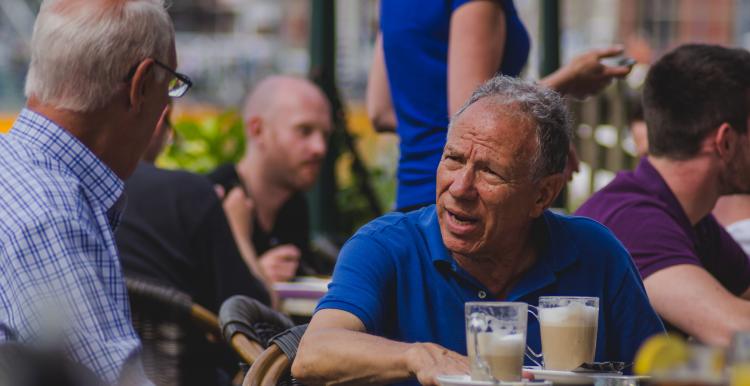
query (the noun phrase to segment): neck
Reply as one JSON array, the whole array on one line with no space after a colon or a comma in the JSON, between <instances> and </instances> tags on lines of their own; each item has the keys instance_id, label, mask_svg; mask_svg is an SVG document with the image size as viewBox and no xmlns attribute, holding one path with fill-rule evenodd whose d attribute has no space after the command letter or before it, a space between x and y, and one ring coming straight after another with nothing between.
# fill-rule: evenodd
<instances>
[{"instance_id":1,"label":"neck","mask_svg":"<svg viewBox=\"0 0 750 386\"><path fill-rule=\"evenodd\" d=\"M254 202L260 225L266 231L270 231L273 227L279 210L282 206L291 196L293 192L287 188L280 186L272 176L268 175L266 167L255 151L248 149L248 154L236 165L236 170L249 195Z\"/></svg>"},{"instance_id":2,"label":"neck","mask_svg":"<svg viewBox=\"0 0 750 386\"><path fill-rule=\"evenodd\" d=\"M517 235L522 233L527 236L514 240L510 240L503 246L498 245L495 251L503 251L505 253L481 256L465 256L456 254L452 255L459 265L486 287L494 294L498 294L500 299L504 299L521 277L536 261L537 255L532 224L528 224L524 232L511 232Z\"/></svg>"},{"instance_id":3,"label":"neck","mask_svg":"<svg viewBox=\"0 0 750 386\"><path fill-rule=\"evenodd\" d=\"M63 110L41 103L34 98L30 98L27 103L27 108L44 116L67 131L79 140L98 158L117 174L122 179L128 172L126 165L122 165L117 156L112 150L119 148L119 144L114 144L110 135L115 130L112 124L118 120L112 118L112 113L108 111L78 112Z\"/></svg>"},{"instance_id":4,"label":"neck","mask_svg":"<svg viewBox=\"0 0 750 386\"><path fill-rule=\"evenodd\" d=\"M649 161L659 173L677 199L692 225L696 224L712 211L720 195L719 188L718 174L712 166L711 162L701 157L685 160L673 160L661 157L648 156Z\"/></svg>"}]
</instances>

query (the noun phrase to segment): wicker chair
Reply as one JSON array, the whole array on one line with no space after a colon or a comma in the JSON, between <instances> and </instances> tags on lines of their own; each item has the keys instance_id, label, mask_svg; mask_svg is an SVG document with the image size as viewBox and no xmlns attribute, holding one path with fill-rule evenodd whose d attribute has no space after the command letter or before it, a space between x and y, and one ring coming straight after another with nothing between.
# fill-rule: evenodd
<instances>
[{"instance_id":1,"label":"wicker chair","mask_svg":"<svg viewBox=\"0 0 750 386\"><path fill-rule=\"evenodd\" d=\"M296 355L298 345L308 325L304 325L296 326L272 338L267 349L262 353L251 367L244 379L242 386L283 386L302 385L298 381L291 376L290 369Z\"/></svg>"},{"instance_id":2,"label":"wicker chair","mask_svg":"<svg viewBox=\"0 0 750 386\"><path fill-rule=\"evenodd\" d=\"M143 343L142 361L146 375L158 386L209 385L230 384L228 373L225 380L221 380L219 368L232 362L231 351L220 338L221 332L216 315L192 301L190 296L178 290L140 279L129 277L125 279L130 299L133 324ZM232 368L225 368L231 372Z\"/></svg>"},{"instance_id":3,"label":"wicker chair","mask_svg":"<svg viewBox=\"0 0 750 386\"><path fill-rule=\"evenodd\" d=\"M298 385L297 381L292 379L289 372L291 363L302 335L308 325L292 327L292 322L284 315L268 308L255 300L244 296L235 296L225 301L220 310L220 321L225 339L236 351L241 358L251 366L243 382L243 386L270 385Z\"/></svg>"}]
</instances>

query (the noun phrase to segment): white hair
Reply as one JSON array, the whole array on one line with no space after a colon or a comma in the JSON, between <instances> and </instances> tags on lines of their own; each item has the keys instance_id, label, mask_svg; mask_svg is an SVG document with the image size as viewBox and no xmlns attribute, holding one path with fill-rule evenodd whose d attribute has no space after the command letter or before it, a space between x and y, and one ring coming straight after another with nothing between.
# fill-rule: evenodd
<instances>
[{"instance_id":1,"label":"white hair","mask_svg":"<svg viewBox=\"0 0 750 386\"><path fill-rule=\"evenodd\" d=\"M36 19L31 44L31 61L25 87L25 94L55 108L80 112L96 110L109 103L120 85L125 81L129 71L141 61L149 57L167 64L169 52L174 36L172 22L165 8L164 0L45 0ZM156 71L157 79L161 80L166 75L164 71Z\"/></svg>"}]
</instances>

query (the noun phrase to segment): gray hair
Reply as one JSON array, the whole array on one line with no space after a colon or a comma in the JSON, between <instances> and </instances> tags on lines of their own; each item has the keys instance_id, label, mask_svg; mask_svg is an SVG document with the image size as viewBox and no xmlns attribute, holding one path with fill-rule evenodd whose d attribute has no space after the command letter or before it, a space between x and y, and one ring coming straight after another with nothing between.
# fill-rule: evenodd
<instances>
[{"instance_id":1,"label":"gray hair","mask_svg":"<svg viewBox=\"0 0 750 386\"><path fill-rule=\"evenodd\" d=\"M474 91L471 96L452 118L449 126L449 130L457 118L470 106L480 100L490 98L501 107L510 107L502 113L509 114L518 114L535 122L537 149L532 161L532 178L536 179L546 176L562 172L566 165L571 135L571 121L569 113L563 99L559 93L535 83L508 76L499 75L487 81Z\"/></svg>"},{"instance_id":2,"label":"gray hair","mask_svg":"<svg viewBox=\"0 0 750 386\"><path fill-rule=\"evenodd\" d=\"M77 112L97 110L109 103L133 66L148 57L167 63L174 32L171 20L165 9L164 0L45 0L36 19L31 44L31 61L25 87L25 94L53 107ZM167 73L159 70L156 74L158 80L163 80Z\"/></svg>"}]
</instances>

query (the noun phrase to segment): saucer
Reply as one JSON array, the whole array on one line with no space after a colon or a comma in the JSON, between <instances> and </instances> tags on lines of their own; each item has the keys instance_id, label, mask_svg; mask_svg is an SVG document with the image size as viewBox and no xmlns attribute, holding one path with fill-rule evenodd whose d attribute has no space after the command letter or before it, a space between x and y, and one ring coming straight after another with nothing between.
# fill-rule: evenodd
<instances>
[{"instance_id":1,"label":"saucer","mask_svg":"<svg viewBox=\"0 0 750 386\"><path fill-rule=\"evenodd\" d=\"M441 375L437 376L437 381L442 386L495 386L499 385L504 386L552 386L552 382L546 381L534 381L526 380L511 382L507 382L501 381L496 383L491 381L484 381L472 380L469 375L462 374L464 375Z\"/></svg>"},{"instance_id":2,"label":"saucer","mask_svg":"<svg viewBox=\"0 0 750 386\"><path fill-rule=\"evenodd\" d=\"M580 385L585 384L594 384L597 378L627 378L637 380L647 379L650 377L642 376L623 376L622 374L614 372L576 372L568 371L548 370L533 366L525 366L523 371L533 374L535 379L539 379L553 382L555 384L576 384Z\"/></svg>"}]
</instances>

